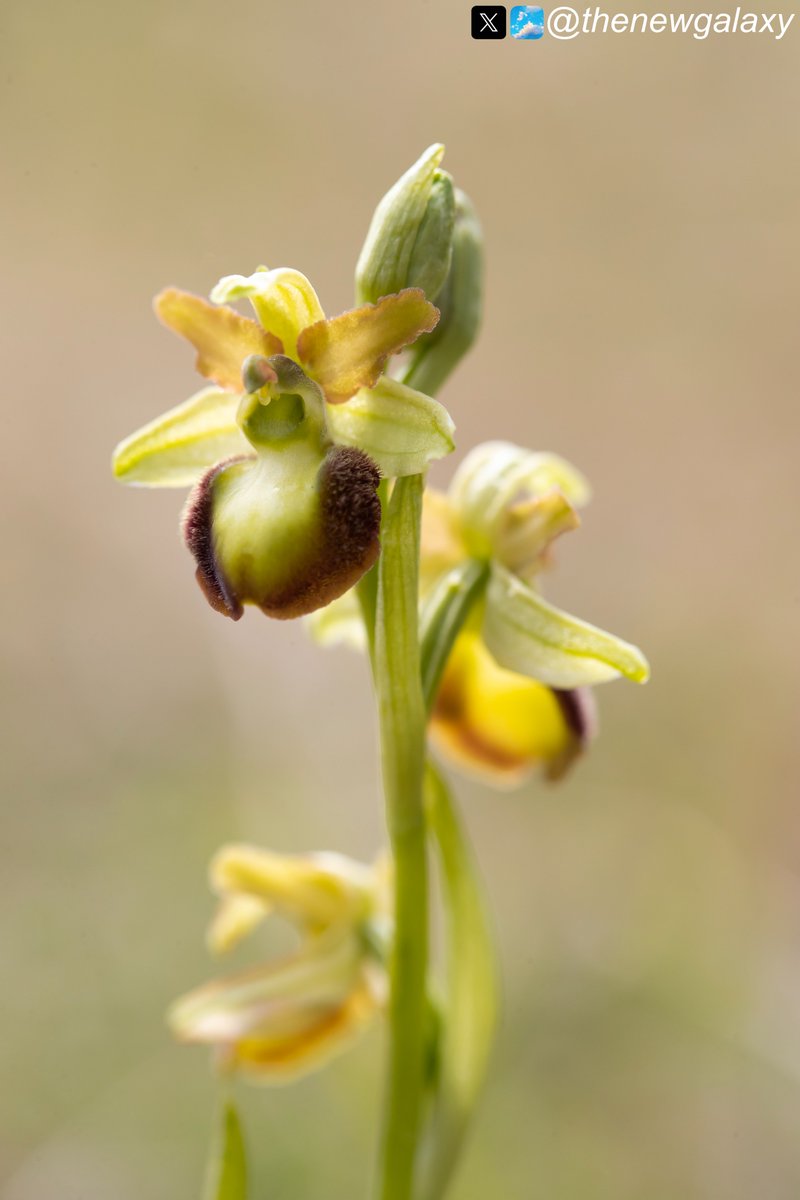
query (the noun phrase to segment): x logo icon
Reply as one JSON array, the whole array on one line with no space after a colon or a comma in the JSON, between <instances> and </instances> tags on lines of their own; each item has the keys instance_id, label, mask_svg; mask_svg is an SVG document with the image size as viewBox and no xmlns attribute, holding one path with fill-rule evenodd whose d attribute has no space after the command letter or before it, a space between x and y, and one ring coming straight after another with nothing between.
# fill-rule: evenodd
<instances>
[{"instance_id":1,"label":"x logo icon","mask_svg":"<svg viewBox=\"0 0 800 1200\"><path fill-rule=\"evenodd\" d=\"M507 28L507 14L505 6L497 6L481 5L472 7L471 13L472 21L472 37L476 39L491 40L505 39Z\"/></svg>"}]
</instances>

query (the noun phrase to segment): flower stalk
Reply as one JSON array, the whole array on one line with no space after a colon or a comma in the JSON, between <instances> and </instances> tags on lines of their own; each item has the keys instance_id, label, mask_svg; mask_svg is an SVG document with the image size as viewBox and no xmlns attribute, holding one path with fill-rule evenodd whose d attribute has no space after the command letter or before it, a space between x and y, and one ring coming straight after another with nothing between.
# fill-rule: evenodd
<instances>
[{"instance_id":1,"label":"flower stalk","mask_svg":"<svg viewBox=\"0 0 800 1200\"><path fill-rule=\"evenodd\" d=\"M410 1200L413 1191L415 1157L422 1113L426 1043L426 993L428 937L428 887L423 786L426 717L421 680L418 631L418 576L423 478L418 475L396 481L384 522L378 576L374 656L374 677L379 716L386 816L395 870L395 927L391 971L389 1067L380 1160L380 1200Z\"/></svg>"}]
</instances>

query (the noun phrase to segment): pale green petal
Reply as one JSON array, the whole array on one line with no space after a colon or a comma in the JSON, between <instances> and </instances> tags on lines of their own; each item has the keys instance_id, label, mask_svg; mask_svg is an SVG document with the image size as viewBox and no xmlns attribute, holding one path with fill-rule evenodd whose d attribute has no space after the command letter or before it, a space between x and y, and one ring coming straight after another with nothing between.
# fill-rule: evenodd
<instances>
[{"instance_id":1,"label":"pale green petal","mask_svg":"<svg viewBox=\"0 0 800 1200\"><path fill-rule=\"evenodd\" d=\"M595 684L623 675L636 682L645 682L649 676L649 665L638 648L602 630L563 612L548 603L503 567L494 563L488 591L483 633L486 643L500 666L562 689Z\"/></svg>"},{"instance_id":2,"label":"pale green petal","mask_svg":"<svg viewBox=\"0 0 800 1200\"><path fill-rule=\"evenodd\" d=\"M259 269L250 276L234 275L223 277L211 292L211 299L216 303L226 303L246 297L250 300L262 326L282 341L284 353L293 359L297 359L297 339L302 330L324 318L324 313L315 290L307 278L300 272L291 268Z\"/></svg>"},{"instance_id":3,"label":"pale green petal","mask_svg":"<svg viewBox=\"0 0 800 1200\"><path fill-rule=\"evenodd\" d=\"M309 615L305 620L310 635L315 642L324 647L339 645L345 645L357 651L364 651L367 645L366 632L361 614L361 609L355 590L351 589L340 597Z\"/></svg>"},{"instance_id":4,"label":"pale green petal","mask_svg":"<svg viewBox=\"0 0 800 1200\"><path fill-rule=\"evenodd\" d=\"M374 388L361 390L345 404L327 406L328 426L336 443L363 449L376 463L384 476L389 478L422 473L430 462L445 456L453 450L454 424L447 411L439 402L385 376Z\"/></svg>"},{"instance_id":5,"label":"pale green petal","mask_svg":"<svg viewBox=\"0 0 800 1200\"><path fill-rule=\"evenodd\" d=\"M495 441L479 445L469 453L457 470L448 493L453 508L460 516L465 533L476 545L476 551L492 552L495 538L509 507L520 500L542 496L557 488L572 506L577 508L586 504L590 495L589 484L583 475L562 457L550 453L532 452L508 442Z\"/></svg>"},{"instance_id":6,"label":"pale green petal","mask_svg":"<svg viewBox=\"0 0 800 1200\"><path fill-rule=\"evenodd\" d=\"M186 487L192 485L208 468L231 456L252 454L252 448L238 427L235 417L240 396L217 388L205 388L177 407L164 413L119 443L113 454L112 463L115 476L125 483L153 487Z\"/></svg>"}]
</instances>

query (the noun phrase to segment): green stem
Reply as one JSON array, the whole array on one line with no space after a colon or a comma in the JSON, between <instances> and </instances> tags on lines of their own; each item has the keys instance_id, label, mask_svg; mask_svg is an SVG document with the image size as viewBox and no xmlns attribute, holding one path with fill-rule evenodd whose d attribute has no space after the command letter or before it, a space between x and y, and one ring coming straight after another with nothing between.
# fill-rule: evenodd
<instances>
[{"instance_id":1,"label":"green stem","mask_svg":"<svg viewBox=\"0 0 800 1200\"><path fill-rule=\"evenodd\" d=\"M397 479L385 517L379 566L374 647L374 671L381 736L382 765L388 829L393 851L395 879L395 927L391 974L389 1069L381 1151L380 1200L412 1200L415 1158L421 1120L426 1048L426 990L428 935L428 891L425 820L422 796L426 721L421 681L418 629L418 584L420 528L423 481L421 475Z\"/></svg>"},{"instance_id":2,"label":"green stem","mask_svg":"<svg viewBox=\"0 0 800 1200\"><path fill-rule=\"evenodd\" d=\"M356 592L366 633L369 657L374 673L374 652L379 568L377 563L361 578L356 586ZM378 495L381 503L382 525L387 511L389 494L388 483L387 479L382 479L378 489Z\"/></svg>"}]
</instances>

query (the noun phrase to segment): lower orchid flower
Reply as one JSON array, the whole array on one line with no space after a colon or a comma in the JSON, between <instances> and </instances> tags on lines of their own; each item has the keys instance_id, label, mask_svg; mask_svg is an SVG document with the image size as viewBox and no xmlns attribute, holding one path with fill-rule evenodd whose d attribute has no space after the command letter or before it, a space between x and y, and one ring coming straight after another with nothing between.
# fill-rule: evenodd
<instances>
[{"instance_id":1,"label":"lower orchid flower","mask_svg":"<svg viewBox=\"0 0 800 1200\"><path fill-rule=\"evenodd\" d=\"M247 846L230 846L220 851L211 866L212 885L221 897L221 905L209 931L209 947L220 954L232 948L274 911L296 925L301 939L298 949L283 960L269 962L206 985L177 1000L169 1013L169 1024L178 1039L213 1046L220 1070L239 1073L256 1083L279 1083L300 1077L345 1050L369 1025L385 1003L387 988L385 961L390 930L388 871L384 859L371 868L332 853L289 858Z\"/></svg>"}]
</instances>

